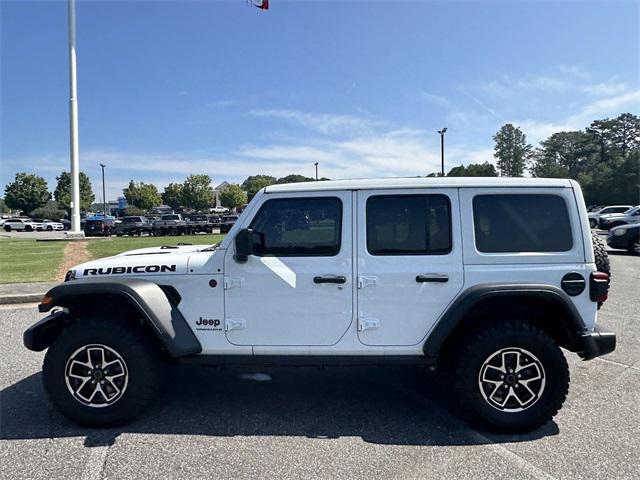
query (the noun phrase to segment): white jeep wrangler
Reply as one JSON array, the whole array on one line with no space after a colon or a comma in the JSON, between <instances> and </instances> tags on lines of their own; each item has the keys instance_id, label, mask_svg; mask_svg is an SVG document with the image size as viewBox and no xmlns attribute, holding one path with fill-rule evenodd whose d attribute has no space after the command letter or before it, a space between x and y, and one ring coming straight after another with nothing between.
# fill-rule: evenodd
<instances>
[{"instance_id":1,"label":"white jeep wrangler","mask_svg":"<svg viewBox=\"0 0 640 480\"><path fill-rule=\"evenodd\" d=\"M141 249L82 264L67 273L66 282L50 290L43 299L39 311L54 312L24 332L25 347L38 352L48 348L43 367L44 384L51 399L63 414L84 425L105 426L125 422L141 412L152 398L167 359L210 364L329 365L402 364L450 368L458 399L471 418L497 430L527 431L549 421L561 407L568 391L569 371L560 346L588 359L614 351L616 335L596 328L598 307L606 298L609 282L607 257L600 242L593 244L581 190L576 182L561 179L415 178L318 182L268 186L257 194L221 244L210 246L171 246Z\"/></svg>"}]
</instances>

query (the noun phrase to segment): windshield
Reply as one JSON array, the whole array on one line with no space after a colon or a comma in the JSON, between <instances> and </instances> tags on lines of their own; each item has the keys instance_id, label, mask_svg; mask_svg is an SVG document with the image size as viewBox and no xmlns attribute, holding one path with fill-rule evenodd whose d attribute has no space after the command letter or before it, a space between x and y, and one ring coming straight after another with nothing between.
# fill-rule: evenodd
<instances>
[{"instance_id":1,"label":"windshield","mask_svg":"<svg viewBox=\"0 0 640 480\"><path fill-rule=\"evenodd\" d=\"M163 221L164 220L178 220L180 219L179 215L175 215L175 214L173 215L164 215L161 217Z\"/></svg>"}]
</instances>

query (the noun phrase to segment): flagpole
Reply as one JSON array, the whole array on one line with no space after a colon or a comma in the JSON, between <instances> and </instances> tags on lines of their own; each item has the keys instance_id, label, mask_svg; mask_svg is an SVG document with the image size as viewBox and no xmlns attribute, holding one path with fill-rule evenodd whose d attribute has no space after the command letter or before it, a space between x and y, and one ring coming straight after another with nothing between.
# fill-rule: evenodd
<instances>
[{"instance_id":1,"label":"flagpole","mask_svg":"<svg viewBox=\"0 0 640 480\"><path fill-rule=\"evenodd\" d=\"M68 0L68 32L69 54L70 96L69 102L70 122L70 150L71 172L71 229L70 234L76 236L82 235L80 219L79 168L78 124L77 85L75 34L75 0Z\"/></svg>"}]
</instances>

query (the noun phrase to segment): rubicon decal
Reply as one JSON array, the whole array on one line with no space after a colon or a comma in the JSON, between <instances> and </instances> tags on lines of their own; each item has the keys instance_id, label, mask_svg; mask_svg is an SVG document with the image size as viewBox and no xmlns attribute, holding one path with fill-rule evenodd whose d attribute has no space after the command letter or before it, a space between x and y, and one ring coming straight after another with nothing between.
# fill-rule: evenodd
<instances>
[{"instance_id":1,"label":"rubicon decal","mask_svg":"<svg viewBox=\"0 0 640 480\"><path fill-rule=\"evenodd\" d=\"M83 276L94 275L129 274L134 273L155 273L176 272L176 265L141 265L137 266L119 267L89 268L84 269Z\"/></svg>"}]
</instances>

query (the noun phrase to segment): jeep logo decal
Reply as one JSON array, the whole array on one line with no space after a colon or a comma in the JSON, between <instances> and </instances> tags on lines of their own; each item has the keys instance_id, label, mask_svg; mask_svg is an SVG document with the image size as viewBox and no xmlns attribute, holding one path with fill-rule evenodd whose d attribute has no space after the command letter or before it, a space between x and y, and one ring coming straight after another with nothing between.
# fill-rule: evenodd
<instances>
[{"instance_id":1,"label":"jeep logo decal","mask_svg":"<svg viewBox=\"0 0 640 480\"><path fill-rule=\"evenodd\" d=\"M195 328L198 330L221 330L220 323L222 322L218 319L209 319L201 317L194 323L201 328Z\"/></svg>"},{"instance_id":2,"label":"jeep logo decal","mask_svg":"<svg viewBox=\"0 0 640 480\"><path fill-rule=\"evenodd\" d=\"M176 272L176 265L150 265L146 266L143 265L139 266L117 267L95 268L88 268L83 270L83 275L107 275L114 274L147 273L155 273Z\"/></svg>"}]
</instances>

